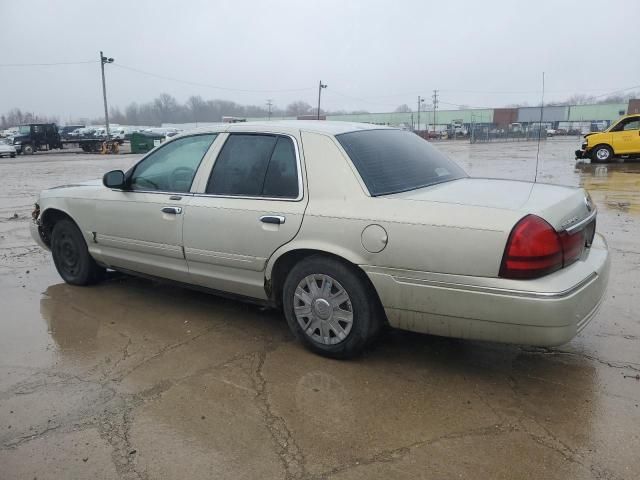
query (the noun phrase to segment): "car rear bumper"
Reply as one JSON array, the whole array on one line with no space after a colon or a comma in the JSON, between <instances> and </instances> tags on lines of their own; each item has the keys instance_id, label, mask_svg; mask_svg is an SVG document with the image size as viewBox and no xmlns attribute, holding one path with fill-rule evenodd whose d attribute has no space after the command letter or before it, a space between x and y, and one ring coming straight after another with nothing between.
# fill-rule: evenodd
<instances>
[{"instance_id":1,"label":"car rear bumper","mask_svg":"<svg viewBox=\"0 0 640 480\"><path fill-rule=\"evenodd\" d=\"M468 277L363 266L379 295L391 326L411 331L460 338L542 346L554 346L568 342L594 318L604 297L609 275L610 261L607 246L603 237L596 235L592 246L581 260L566 268L545 277L533 280L512 280L495 278Z\"/></svg>"}]
</instances>

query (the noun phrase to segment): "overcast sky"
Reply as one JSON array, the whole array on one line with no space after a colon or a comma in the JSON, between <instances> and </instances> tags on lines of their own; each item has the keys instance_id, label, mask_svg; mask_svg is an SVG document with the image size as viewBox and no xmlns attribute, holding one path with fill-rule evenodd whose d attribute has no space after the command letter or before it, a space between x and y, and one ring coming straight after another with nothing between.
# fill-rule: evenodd
<instances>
[{"instance_id":1,"label":"overcast sky","mask_svg":"<svg viewBox=\"0 0 640 480\"><path fill-rule=\"evenodd\" d=\"M0 67L0 113L16 107L42 114L57 114L62 119L102 115L99 51L115 58L116 64L107 65L107 86L110 105L123 107L132 101L145 102L166 91L182 102L192 94L262 105L270 97L279 108L299 98L315 105L319 79L329 85L323 92L323 108L389 111L406 102L414 109L418 93L430 98L433 89L440 89L441 108L457 108L449 105L498 106L525 101L534 104L540 101L541 72L546 71L547 100L558 100L576 93L599 95L640 84L640 43L637 36L640 0L511 1L309 0L164 1L74 0L54 1L0 0L0 64L96 61L79 65ZM204 85L191 85L138 73L124 67Z\"/></svg>"}]
</instances>

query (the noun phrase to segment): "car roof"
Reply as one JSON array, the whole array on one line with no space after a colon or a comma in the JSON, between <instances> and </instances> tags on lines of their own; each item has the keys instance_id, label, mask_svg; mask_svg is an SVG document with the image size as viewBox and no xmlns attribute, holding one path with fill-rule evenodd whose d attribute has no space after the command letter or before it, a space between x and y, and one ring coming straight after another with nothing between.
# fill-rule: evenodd
<instances>
[{"instance_id":1,"label":"car roof","mask_svg":"<svg viewBox=\"0 0 640 480\"><path fill-rule=\"evenodd\" d=\"M382 129L394 129L391 127L362 123L335 121L301 120L282 120L280 121L258 121L231 123L222 123L212 126L202 127L182 132L179 136L190 135L197 133L248 132L281 133L294 135L301 131L319 133L330 135L337 135L343 133L365 130Z\"/></svg>"}]
</instances>

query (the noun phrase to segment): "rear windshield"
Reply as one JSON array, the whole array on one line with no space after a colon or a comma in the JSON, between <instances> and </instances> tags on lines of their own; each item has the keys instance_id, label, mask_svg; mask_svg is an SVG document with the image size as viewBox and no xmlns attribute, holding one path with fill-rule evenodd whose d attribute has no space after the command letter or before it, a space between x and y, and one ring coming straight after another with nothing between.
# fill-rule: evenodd
<instances>
[{"instance_id":1,"label":"rear windshield","mask_svg":"<svg viewBox=\"0 0 640 480\"><path fill-rule=\"evenodd\" d=\"M367 187L371 195L376 196L402 192L457 179L466 177L465 172L457 165L436 149L427 141L408 131L389 129L359 131L336 135L336 137L351 159Z\"/></svg>"}]
</instances>

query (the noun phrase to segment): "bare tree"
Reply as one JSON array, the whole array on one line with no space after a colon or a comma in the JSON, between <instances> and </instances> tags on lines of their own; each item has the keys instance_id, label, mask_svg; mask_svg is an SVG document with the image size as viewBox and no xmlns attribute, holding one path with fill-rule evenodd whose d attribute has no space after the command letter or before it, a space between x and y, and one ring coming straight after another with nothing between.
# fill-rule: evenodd
<instances>
[{"instance_id":1,"label":"bare tree","mask_svg":"<svg viewBox=\"0 0 640 480\"><path fill-rule=\"evenodd\" d=\"M186 103L186 106L192 120L196 122L206 120L207 107L207 103L203 100L201 96L190 96Z\"/></svg>"},{"instance_id":2,"label":"bare tree","mask_svg":"<svg viewBox=\"0 0 640 480\"><path fill-rule=\"evenodd\" d=\"M297 116L309 114L313 108L307 102L301 101L297 101L288 105L286 109L286 114L290 116Z\"/></svg>"},{"instance_id":3,"label":"bare tree","mask_svg":"<svg viewBox=\"0 0 640 480\"><path fill-rule=\"evenodd\" d=\"M175 114L178 109L178 104L175 98L168 94L164 93L154 100L154 106L158 114L158 116L161 122L169 122L175 118Z\"/></svg>"},{"instance_id":4,"label":"bare tree","mask_svg":"<svg viewBox=\"0 0 640 480\"><path fill-rule=\"evenodd\" d=\"M403 105L399 105L394 111L394 112L399 113L409 113L411 112L411 108L406 104L401 104Z\"/></svg>"}]
</instances>

